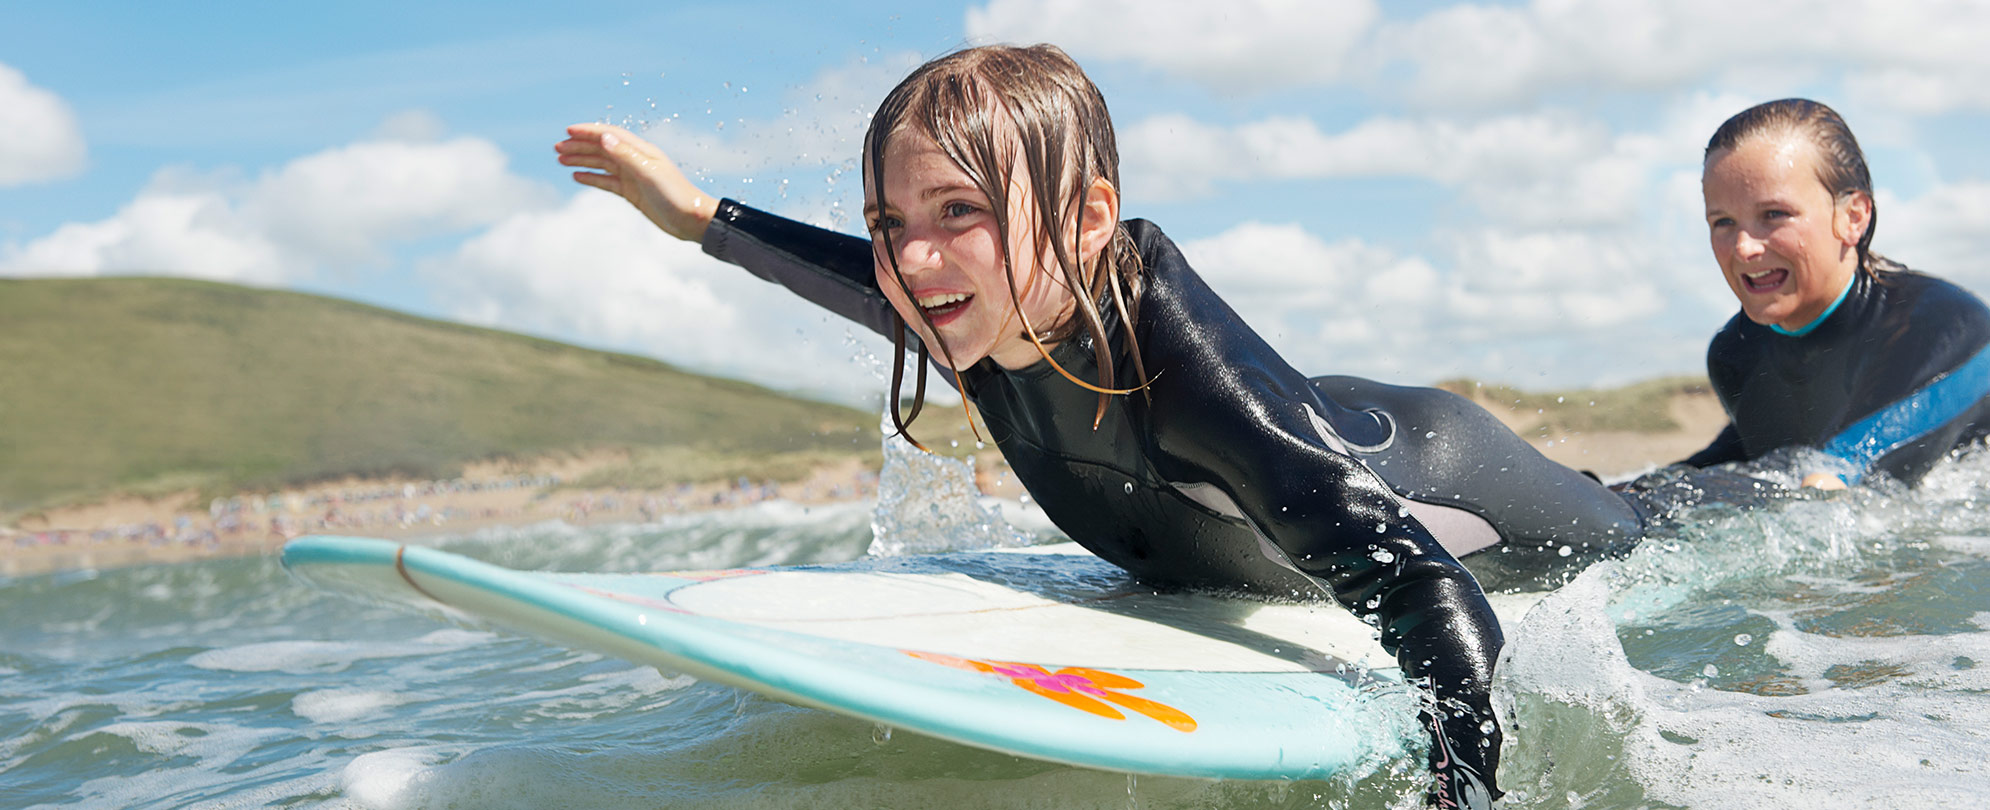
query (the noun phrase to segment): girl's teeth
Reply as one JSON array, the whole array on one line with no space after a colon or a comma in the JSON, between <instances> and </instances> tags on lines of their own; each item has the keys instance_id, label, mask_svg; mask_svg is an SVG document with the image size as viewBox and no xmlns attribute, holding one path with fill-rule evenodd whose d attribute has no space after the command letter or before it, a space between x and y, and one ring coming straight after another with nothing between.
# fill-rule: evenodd
<instances>
[{"instance_id":1,"label":"girl's teeth","mask_svg":"<svg viewBox=\"0 0 1990 810\"><path fill-rule=\"evenodd\" d=\"M922 309L930 309L966 300L969 296L963 293L955 293L918 298L917 303Z\"/></svg>"}]
</instances>

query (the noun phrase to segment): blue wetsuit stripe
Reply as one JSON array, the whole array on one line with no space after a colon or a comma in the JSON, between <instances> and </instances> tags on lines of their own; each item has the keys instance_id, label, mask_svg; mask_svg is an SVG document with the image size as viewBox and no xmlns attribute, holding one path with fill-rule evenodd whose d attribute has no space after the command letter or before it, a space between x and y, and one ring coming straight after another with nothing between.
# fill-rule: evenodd
<instances>
[{"instance_id":1,"label":"blue wetsuit stripe","mask_svg":"<svg viewBox=\"0 0 1990 810\"><path fill-rule=\"evenodd\" d=\"M1856 483L1873 464L1889 453L1947 424L1965 413L1990 394L1990 347L1986 347L1950 373L1854 424L1825 444L1823 448L1826 453L1850 462L1854 468L1850 483Z\"/></svg>"}]
</instances>

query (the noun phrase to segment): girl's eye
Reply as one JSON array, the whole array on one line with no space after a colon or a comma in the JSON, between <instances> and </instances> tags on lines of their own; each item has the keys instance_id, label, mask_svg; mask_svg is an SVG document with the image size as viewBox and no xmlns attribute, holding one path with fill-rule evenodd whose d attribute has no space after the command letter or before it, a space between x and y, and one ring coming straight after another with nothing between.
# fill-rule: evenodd
<instances>
[{"instance_id":1,"label":"girl's eye","mask_svg":"<svg viewBox=\"0 0 1990 810\"><path fill-rule=\"evenodd\" d=\"M901 221L895 217L885 216L881 216L872 219L868 224L868 230L874 233L890 229L896 230L902 226Z\"/></svg>"},{"instance_id":2,"label":"girl's eye","mask_svg":"<svg viewBox=\"0 0 1990 810\"><path fill-rule=\"evenodd\" d=\"M1768 220L1778 220L1787 218L1791 216L1789 212L1778 209L1772 209L1765 212L1764 217Z\"/></svg>"},{"instance_id":3,"label":"girl's eye","mask_svg":"<svg viewBox=\"0 0 1990 810\"><path fill-rule=\"evenodd\" d=\"M1728 227L1734 225L1734 219L1727 217L1720 217L1710 221L1710 227L1717 228Z\"/></svg>"},{"instance_id":4,"label":"girl's eye","mask_svg":"<svg viewBox=\"0 0 1990 810\"><path fill-rule=\"evenodd\" d=\"M974 206L964 202L956 202L947 203L942 210L944 215L954 218L962 217L970 215L977 210Z\"/></svg>"}]
</instances>

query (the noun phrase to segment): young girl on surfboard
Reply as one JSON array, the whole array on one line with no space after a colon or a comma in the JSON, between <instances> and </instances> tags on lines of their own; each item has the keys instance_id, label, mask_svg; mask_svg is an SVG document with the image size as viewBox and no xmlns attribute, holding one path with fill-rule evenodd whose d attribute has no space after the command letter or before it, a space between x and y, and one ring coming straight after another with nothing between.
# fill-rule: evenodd
<instances>
[{"instance_id":1,"label":"young girl on surfboard","mask_svg":"<svg viewBox=\"0 0 1990 810\"><path fill-rule=\"evenodd\" d=\"M1114 131L1098 89L1063 52L1044 46L975 48L940 57L914 71L881 103L864 140L862 161L868 241L807 226L701 193L659 149L616 127L577 124L556 148L579 182L622 195L665 231L891 338L900 348L892 401L898 403L906 344L919 353L915 386L923 394L928 359L978 410L981 422L1031 495L1066 534L1103 558L1151 582L1292 594L1325 591L1376 627L1408 679L1428 687L1434 797L1440 806L1482 807L1501 794L1493 783L1501 737L1488 695L1502 636L1479 585L1455 557L1499 542L1619 544L1638 535L1642 523L1625 501L1581 474L1548 462L1481 410L1455 395L1343 377L1312 379L1290 367L1201 280L1158 226L1121 220Z\"/></svg>"}]
</instances>

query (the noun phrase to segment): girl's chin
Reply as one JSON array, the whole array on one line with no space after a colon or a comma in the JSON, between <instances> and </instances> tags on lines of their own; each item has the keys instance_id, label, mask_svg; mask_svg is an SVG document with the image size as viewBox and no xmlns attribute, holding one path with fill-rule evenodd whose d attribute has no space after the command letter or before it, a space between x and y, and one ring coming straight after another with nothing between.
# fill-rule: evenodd
<instances>
[{"instance_id":1,"label":"girl's chin","mask_svg":"<svg viewBox=\"0 0 1990 810\"><path fill-rule=\"evenodd\" d=\"M1792 318L1795 313L1795 308L1787 306L1769 306L1752 308L1744 306L1743 311L1747 318L1754 323L1765 326L1774 325L1783 325Z\"/></svg>"}]
</instances>

